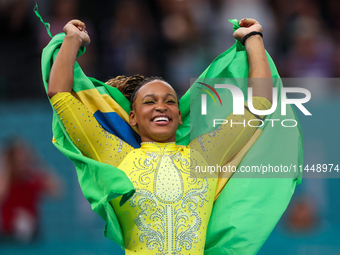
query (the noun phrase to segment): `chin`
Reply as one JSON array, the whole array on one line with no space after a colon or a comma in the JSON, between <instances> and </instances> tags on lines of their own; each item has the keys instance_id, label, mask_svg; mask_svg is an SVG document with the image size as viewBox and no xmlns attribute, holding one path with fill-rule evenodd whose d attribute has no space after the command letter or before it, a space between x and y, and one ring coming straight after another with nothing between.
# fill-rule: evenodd
<instances>
[{"instance_id":1,"label":"chin","mask_svg":"<svg viewBox=\"0 0 340 255\"><path fill-rule=\"evenodd\" d=\"M175 136L172 135L168 133L155 133L157 134L153 134L153 139L151 140L154 140L156 142L165 143L163 142L175 141Z\"/></svg>"}]
</instances>

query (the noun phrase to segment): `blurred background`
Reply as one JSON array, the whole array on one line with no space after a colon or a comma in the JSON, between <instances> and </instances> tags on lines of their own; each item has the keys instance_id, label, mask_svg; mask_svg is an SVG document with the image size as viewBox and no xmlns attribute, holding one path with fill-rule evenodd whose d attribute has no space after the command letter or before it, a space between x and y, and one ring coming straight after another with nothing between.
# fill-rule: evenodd
<instances>
[{"instance_id":1,"label":"blurred background","mask_svg":"<svg viewBox=\"0 0 340 255\"><path fill-rule=\"evenodd\" d=\"M138 74L163 76L182 95L189 87L191 78L198 77L215 57L230 47L234 42L232 35L232 26L227 19L250 17L257 19L263 25L265 46L276 64L282 78L306 78L297 86L309 88L313 99L305 106L314 116L307 118L297 111L303 131L305 142L305 164L339 164L340 137L337 133L340 122L336 113L340 108L340 88L338 80L340 73L340 0L186 0L182 1L168 0L126 0L122 1L102 0L97 1L83 0L53 0L48 1L38 1L40 13L44 20L50 24L53 35L61 32L64 25L71 19L78 18L85 22L92 41L85 54L77 60L86 74L103 81L121 74L127 75ZM80 191L74 167L51 143L52 137L51 127L52 111L43 88L40 66L41 51L50 40L45 28L33 12L35 0L0 0L0 208L0 254L124 254L120 248L103 236L104 222L92 210ZM289 207L259 254L316 254L331 255L340 254L340 245L338 241L340 236L340 179L319 175L315 178L306 178L296 189L296 193ZM7 234L15 231L15 237Z\"/></svg>"}]
</instances>

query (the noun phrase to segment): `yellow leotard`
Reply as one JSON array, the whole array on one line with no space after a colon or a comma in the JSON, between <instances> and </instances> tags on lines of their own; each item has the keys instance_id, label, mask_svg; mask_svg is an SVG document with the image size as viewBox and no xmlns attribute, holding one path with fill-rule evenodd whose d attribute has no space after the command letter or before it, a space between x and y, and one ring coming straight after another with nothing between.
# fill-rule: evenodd
<instances>
[{"instance_id":1,"label":"yellow leotard","mask_svg":"<svg viewBox=\"0 0 340 255\"><path fill-rule=\"evenodd\" d=\"M124 171L133 184L136 191L132 198L122 206L119 205L119 198L114 199L110 202L118 218L124 238L126 254L136 253L141 254L203 254L207 228L215 196L217 180L216 176L201 176L193 171L197 165L202 166L209 164L224 164L236 154L250 138L255 131L255 128L244 128L221 126L215 130L203 135L192 141L191 145L195 150L172 143L142 143L141 148L135 149L120 139L104 130L85 106L69 93L58 93L51 100L71 139L84 155L104 163L110 164ZM258 97L253 106L258 109L266 109L270 107L269 101ZM245 115L234 121L242 122L242 119L249 119L254 117L247 111Z\"/></svg>"}]
</instances>

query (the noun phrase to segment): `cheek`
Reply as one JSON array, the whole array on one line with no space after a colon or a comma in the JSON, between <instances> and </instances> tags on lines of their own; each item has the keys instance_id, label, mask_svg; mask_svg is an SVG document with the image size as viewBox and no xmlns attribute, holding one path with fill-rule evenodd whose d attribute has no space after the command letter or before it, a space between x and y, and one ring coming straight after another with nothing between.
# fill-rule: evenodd
<instances>
[{"instance_id":1,"label":"cheek","mask_svg":"<svg viewBox=\"0 0 340 255\"><path fill-rule=\"evenodd\" d=\"M137 110L136 111L136 118L138 123L143 123L148 122L150 117L149 118L150 113L149 109L148 109L145 107L141 107Z\"/></svg>"},{"instance_id":2,"label":"cheek","mask_svg":"<svg viewBox=\"0 0 340 255\"><path fill-rule=\"evenodd\" d=\"M180 119L180 116L178 107L173 107L175 108L172 108L171 112L172 110L172 116L178 120Z\"/></svg>"}]
</instances>

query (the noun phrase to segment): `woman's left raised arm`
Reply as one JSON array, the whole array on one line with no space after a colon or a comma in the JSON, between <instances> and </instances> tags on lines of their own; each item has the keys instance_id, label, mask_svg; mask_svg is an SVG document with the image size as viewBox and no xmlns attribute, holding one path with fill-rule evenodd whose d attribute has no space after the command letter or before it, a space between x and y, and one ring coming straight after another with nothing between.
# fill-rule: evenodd
<instances>
[{"instance_id":1,"label":"woman's left raised arm","mask_svg":"<svg viewBox=\"0 0 340 255\"><path fill-rule=\"evenodd\" d=\"M265 50L263 40L259 34L255 34L250 36L246 39L244 43L246 50L248 58L249 70L249 79L248 86L253 88L253 96L263 97L268 99L272 103L272 88L273 86L271 73ZM254 19L247 18L240 20L239 25L242 27L235 31L233 35L237 40L241 41L247 35L252 32L263 32L262 27L259 22Z\"/></svg>"},{"instance_id":2,"label":"woman's left raised arm","mask_svg":"<svg viewBox=\"0 0 340 255\"><path fill-rule=\"evenodd\" d=\"M249 111L247 103L245 103L245 108L244 115L238 116L231 114L227 117L225 123L214 130L198 137L191 142L190 146L201 153L209 164L224 164L233 158L243 147L250 139L257 130L256 126L260 124L260 120L252 122L253 127L242 123L248 123L249 120L262 119L266 116L256 116ZM245 46L248 58L249 70L249 79L248 86L253 87L254 107L258 110L266 110L270 108L272 100L272 91L273 83L270 69L261 35L256 34L248 37L245 41ZM234 37L240 41L248 34L252 32L263 32L262 26L255 19L242 19L239 23L241 27L234 32ZM238 123L233 125L230 123Z\"/></svg>"}]
</instances>

